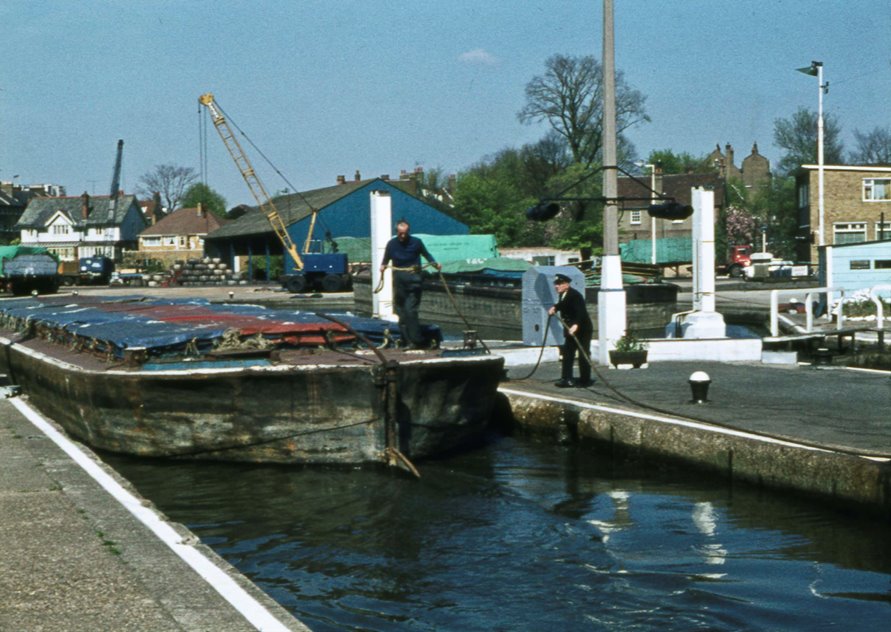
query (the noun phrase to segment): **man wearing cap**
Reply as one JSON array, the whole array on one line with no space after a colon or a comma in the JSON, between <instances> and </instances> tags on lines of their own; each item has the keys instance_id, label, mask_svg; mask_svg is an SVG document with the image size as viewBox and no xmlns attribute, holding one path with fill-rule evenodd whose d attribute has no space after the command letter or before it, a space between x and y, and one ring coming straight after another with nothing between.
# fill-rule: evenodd
<instances>
[{"instance_id":1,"label":"man wearing cap","mask_svg":"<svg viewBox=\"0 0 891 632\"><path fill-rule=\"evenodd\" d=\"M393 268L394 298L394 310L398 316L402 339L408 347L420 348L424 346L418 314L422 294L421 259L422 254L437 270L441 270L441 265L436 262L421 240L410 235L410 224L404 219L400 219L396 225L397 235L387 243L380 269L382 276L388 264L392 263Z\"/></svg>"},{"instance_id":2,"label":"man wearing cap","mask_svg":"<svg viewBox=\"0 0 891 632\"><path fill-rule=\"evenodd\" d=\"M561 347L562 366L561 378L555 385L562 388L578 386L583 387L590 386L593 382L591 378L591 368L589 357L593 328L592 322L588 313L583 295L571 286L569 277L559 273L555 275L554 284L558 294L558 302L547 311L551 315L559 313L564 326L564 343ZM579 380L573 380L573 368L576 352L579 352ZM580 346L584 353L578 351Z\"/></svg>"}]
</instances>

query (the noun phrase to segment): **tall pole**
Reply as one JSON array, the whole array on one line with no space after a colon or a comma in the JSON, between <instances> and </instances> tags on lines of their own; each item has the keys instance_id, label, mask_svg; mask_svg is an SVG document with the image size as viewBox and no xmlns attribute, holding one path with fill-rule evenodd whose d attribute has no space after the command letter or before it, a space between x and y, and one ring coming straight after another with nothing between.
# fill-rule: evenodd
<instances>
[{"instance_id":1,"label":"tall pole","mask_svg":"<svg viewBox=\"0 0 891 632\"><path fill-rule=\"evenodd\" d=\"M598 298L598 360L600 364L609 365L609 350L624 333L626 325L626 300L622 280L621 261L619 256L618 239L616 121L613 0L603 0L603 123L602 153L603 167L603 189L605 200L603 223L603 240L604 248L601 265L601 283Z\"/></svg>"},{"instance_id":2,"label":"tall pole","mask_svg":"<svg viewBox=\"0 0 891 632\"><path fill-rule=\"evenodd\" d=\"M617 205L616 201L618 188L616 164L617 149L616 128L615 80L613 0L604 0L603 51L603 138L602 142L603 176L603 188L605 200L603 228L604 254L610 256L619 254L618 239Z\"/></svg>"},{"instance_id":3,"label":"tall pole","mask_svg":"<svg viewBox=\"0 0 891 632\"><path fill-rule=\"evenodd\" d=\"M824 129L823 106L823 94L824 90L823 79L823 63L814 61L812 64L816 66L818 82L818 174L818 218L819 225L818 242L820 246L825 245L824 228Z\"/></svg>"},{"instance_id":4,"label":"tall pole","mask_svg":"<svg viewBox=\"0 0 891 632\"><path fill-rule=\"evenodd\" d=\"M651 216L651 261L652 265L657 265L656 226L656 218ZM650 200L651 204L655 204L656 196L655 188L656 184L655 179L655 164L648 164L646 165L651 171L650 187L651 191Z\"/></svg>"}]
</instances>

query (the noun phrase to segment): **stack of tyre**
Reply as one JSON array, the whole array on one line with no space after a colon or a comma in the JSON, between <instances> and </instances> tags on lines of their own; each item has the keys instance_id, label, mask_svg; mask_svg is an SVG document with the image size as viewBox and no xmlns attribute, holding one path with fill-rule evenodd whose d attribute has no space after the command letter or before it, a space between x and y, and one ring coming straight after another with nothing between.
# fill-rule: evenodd
<instances>
[{"instance_id":1,"label":"stack of tyre","mask_svg":"<svg viewBox=\"0 0 891 632\"><path fill-rule=\"evenodd\" d=\"M241 278L240 274L231 270L226 263L217 258L205 258L201 259L190 259L184 262L178 262L173 265L168 273L174 284L185 286L225 286L244 285L248 282Z\"/></svg>"}]
</instances>

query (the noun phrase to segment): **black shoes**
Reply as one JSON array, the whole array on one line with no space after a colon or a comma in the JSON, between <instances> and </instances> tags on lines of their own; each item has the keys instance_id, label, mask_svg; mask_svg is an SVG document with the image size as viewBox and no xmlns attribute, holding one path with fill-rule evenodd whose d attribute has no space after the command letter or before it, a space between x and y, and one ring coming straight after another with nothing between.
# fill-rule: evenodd
<instances>
[{"instance_id":1,"label":"black shoes","mask_svg":"<svg viewBox=\"0 0 891 632\"><path fill-rule=\"evenodd\" d=\"M559 388L570 388L575 387L584 388L592 386L594 384L594 380L590 380L584 381L572 379L560 379L559 381L555 382L555 386Z\"/></svg>"}]
</instances>

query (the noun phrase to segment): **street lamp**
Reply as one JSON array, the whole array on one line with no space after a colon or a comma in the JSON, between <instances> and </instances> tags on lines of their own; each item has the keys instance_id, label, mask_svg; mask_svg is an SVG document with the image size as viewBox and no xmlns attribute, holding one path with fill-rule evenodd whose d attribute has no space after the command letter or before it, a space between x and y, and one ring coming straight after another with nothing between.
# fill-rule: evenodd
<instances>
[{"instance_id":1,"label":"street lamp","mask_svg":"<svg viewBox=\"0 0 891 632\"><path fill-rule=\"evenodd\" d=\"M650 184L651 195L650 200L651 205L654 205L656 200L655 181L655 164L648 164L642 160L635 162L635 165L641 168L646 168L650 170L651 179ZM656 230L656 218L651 215L651 263L655 266L657 263Z\"/></svg>"},{"instance_id":2,"label":"street lamp","mask_svg":"<svg viewBox=\"0 0 891 632\"><path fill-rule=\"evenodd\" d=\"M809 67L800 68L796 70L810 76L816 76L818 80L818 119L817 123L818 137L817 146L818 154L818 244L821 246L825 245L824 232L824 128L823 105L823 94L828 91L828 82L824 84L823 79L823 63L819 61L813 61Z\"/></svg>"}]
</instances>

